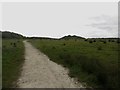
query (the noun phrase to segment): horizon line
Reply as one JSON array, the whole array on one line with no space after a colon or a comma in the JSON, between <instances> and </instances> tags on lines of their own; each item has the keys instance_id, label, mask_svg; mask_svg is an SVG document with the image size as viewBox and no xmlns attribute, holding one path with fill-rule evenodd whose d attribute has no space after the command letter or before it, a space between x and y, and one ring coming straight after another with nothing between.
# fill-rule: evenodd
<instances>
[{"instance_id":1,"label":"horizon line","mask_svg":"<svg viewBox=\"0 0 120 90\"><path fill-rule=\"evenodd\" d=\"M73 34L67 34L60 37L56 37L48 36L41 36L35 35L37 36L33 35L34 36L30 35L32 36L28 35L25 35L21 33L14 31L2 30L0 30L0 32L8 32L15 33L21 35L25 37L29 37L32 38L30 37L43 38L48 38L59 39L63 37L71 35L69 36L76 36L81 37L86 39L89 38L120 38L119 36L113 37L115 36L111 37L112 36L104 37L87 37L79 35Z\"/></svg>"}]
</instances>

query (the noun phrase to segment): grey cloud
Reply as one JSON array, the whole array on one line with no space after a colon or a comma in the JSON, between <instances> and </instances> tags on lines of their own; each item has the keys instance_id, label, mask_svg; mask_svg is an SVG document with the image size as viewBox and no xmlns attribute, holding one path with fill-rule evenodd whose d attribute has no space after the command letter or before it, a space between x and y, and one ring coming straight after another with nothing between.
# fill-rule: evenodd
<instances>
[{"instance_id":1,"label":"grey cloud","mask_svg":"<svg viewBox=\"0 0 120 90\"><path fill-rule=\"evenodd\" d=\"M96 27L94 28L102 29L110 31L113 30L117 30L118 26L118 19L116 15L116 17L112 17L103 15L104 16L96 17L92 18L95 22L88 26Z\"/></svg>"},{"instance_id":2,"label":"grey cloud","mask_svg":"<svg viewBox=\"0 0 120 90\"><path fill-rule=\"evenodd\" d=\"M92 32L94 34L91 36L96 36L94 35L99 36L104 36L102 37L108 36L112 37L113 36L118 37L118 32L119 34L118 29L118 17L116 16L112 17L112 16L101 15L103 16L93 17L89 19L93 21L90 22L93 24L86 25L92 27L92 28L96 28L96 31Z\"/></svg>"}]
</instances>

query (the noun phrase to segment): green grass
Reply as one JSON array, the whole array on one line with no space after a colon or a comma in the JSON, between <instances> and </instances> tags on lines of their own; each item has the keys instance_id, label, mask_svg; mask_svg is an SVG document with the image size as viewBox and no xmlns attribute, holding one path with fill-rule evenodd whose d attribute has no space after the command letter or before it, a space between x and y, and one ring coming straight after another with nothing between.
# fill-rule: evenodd
<instances>
[{"instance_id":1,"label":"green grass","mask_svg":"<svg viewBox=\"0 0 120 90\"><path fill-rule=\"evenodd\" d=\"M83 83L87 83L87 86L91 86L95 88L95 87L114 88L118 87L118 43L114 42L110 42L104 43L99 41L91 43L89 41L79 40L39 40L35 39L33 40L31 39L30 41L35 47L39 49L47 55L53 61L64 66L65 67L69 68L70 71L69 74L72 77L77 77L79 81Z\"/></svg>"},{"instance_id":2,"label":"green grass","mask_svg":"<svg viewBox=\"0 0 120 90\"><path fill-rule=\"evenodd\" d=\"M2 71L3 69L2 76L2 87L4 88L15 87L16 83L16 81L18 78L20 74L21 67L24 60L24 46L22 40L16 39L3 39L2 42Z\"/></svg>"}]
</instances>

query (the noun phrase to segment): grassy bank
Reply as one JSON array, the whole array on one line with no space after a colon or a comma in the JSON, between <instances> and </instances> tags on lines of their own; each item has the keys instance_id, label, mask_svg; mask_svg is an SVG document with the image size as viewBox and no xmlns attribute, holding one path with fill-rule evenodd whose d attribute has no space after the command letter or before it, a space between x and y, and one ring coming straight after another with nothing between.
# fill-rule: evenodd
<instances>
[{"instance_id":1,"label":"grassy bank","mask_svg":"<svg viewBox=\"0 0 120 90\"><path fill-rule=\"evenodd\" d=\"M86 40L48 40L39 40L34 39L34 40L31 39L30 41L35 47L39 49L47 55L53 61L64 66L65 67L69 68L70 72L69 75L72 77L77 77L80 82L84 82L87 83L88 86L97 87L107 87L111 88L118 87L118 43L116 42L102 42L100 41L90 42Z\"/></svg>"},{"instance_id":2,"label":"grassy bank","mask_svg":"<svg viewBox=\"0 0 120 90\"><path fill-rule=\"evenodd\" d=\"M0 36L0 90L2 87L2 38ZM0 32L0 34L1 34L1 33Z\"/></svg>"},{"instance_id":3,"label":"grassy bank","mask_svg":"<svg viewBox=\"0 0 120 90\"><path fill-rule=\"evenodd\" d=\"M2 71L3 69L2 76L2 85L3 83L2 87L5 88L14 87L16 85L16 81L18 78L20 74L20 70L23 62L24 60L24 46L22 40L16 39L3 39L2 42Z\"/></svg>"}]
</instances>

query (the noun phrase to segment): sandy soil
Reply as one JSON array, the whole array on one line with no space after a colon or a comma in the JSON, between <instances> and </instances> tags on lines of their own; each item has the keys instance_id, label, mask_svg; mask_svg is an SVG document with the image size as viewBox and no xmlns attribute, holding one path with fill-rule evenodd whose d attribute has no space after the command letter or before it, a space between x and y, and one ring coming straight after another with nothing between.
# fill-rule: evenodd
<instances>
[{"instance_id":1,"label":"sandy soil","mask_svg":"<svg viewBox=\"0 0 120 90\"><path fill-rule=\"evenodd\" d=\"M82 87L82 85L77 83L74 79L70 78L68 75L68 70L64 68L60 65L57 64L52 61L50 61L48 57L46 55L39 51L28 42L26 41L24 41L25 47L25 62L23 66L21 75L17 83L18 85L18 87L23 88L77 88Z\"/></svg>"}]
</instances>

